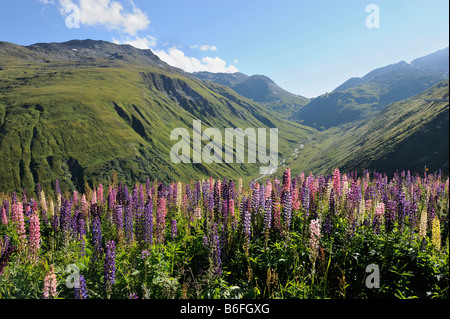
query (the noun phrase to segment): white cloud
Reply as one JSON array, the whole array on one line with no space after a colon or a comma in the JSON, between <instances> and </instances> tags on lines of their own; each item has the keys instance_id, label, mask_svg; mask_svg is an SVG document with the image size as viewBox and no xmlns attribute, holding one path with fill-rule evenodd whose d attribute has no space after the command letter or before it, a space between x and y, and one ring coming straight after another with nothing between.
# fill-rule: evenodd
<instances>
[{"instance_id":1,"label":"white cloud","mask_svg":"<svg viewBox=\"0 0 450 319\"><path fill-rule=\"evenodd\" d=\"M44 4L55 4L54 0L38 0L38 2L40 2Z\"/></svg>"},{"instance_id":2,"label":"white cloud","mask_svg":"<svg viewBox=\"0 0 450 319\"><path fill-rule=\"evenodd\" d=\"M125 39L119 40L115 38L112 39L113 43L118 44L128 44L133 46L139 49L149 49L152 47L156 46L157 41L155 37L151 36L146 36L142 37L136 36L133 38L128 37L124 40Z\"/></svg>"},{"instance_id":3,"label":"white cloud","mask_svg":"<svg viewBox=\"0 0 450 319\"><path fill-rule=\"evenodd\" d=\"M76 1L70 0L59 0L60 8L61 13L64 15L65 9L69 4L74 4L78 6L80 10L80 23L90 26L100 25L110 30L118 30L124 33L134 36L137 32L137 31L146 29L150 23L150 21L145 13L143 12L130 1L132 12L127 12L120 2L108 0L80 0ZM46 2L50 0L42 0Z\"/></svg>"},{"instance_id":4,"label":"white cloud","mask_svg":"<svg viewBox=\"0 0 450 319\"><path fill-rule=\"evenodd\" d=\"M153 51L159 58L167 63L172 66L180 68L187 72L191 72L206 71L214 73L232 73L240 71L236 67L232 65L226 66L226 62L218 57L213 58L211 57L205 57L200 60L196 58L186 56L184 52L172 46L167 52L163 50L159 50Z\"/></svg>"},{"instance_id":5,"label":"white cloud","mask_svg":"<svg viewBox=\"0 0 450 319\"><path fill-rule=\"evenodd\" d=\"M202 51L216 51L218 50L216 46L210 45L191 45L190 47L191 49L195 49L199 48Z\"/></svg>"}]
</instances>

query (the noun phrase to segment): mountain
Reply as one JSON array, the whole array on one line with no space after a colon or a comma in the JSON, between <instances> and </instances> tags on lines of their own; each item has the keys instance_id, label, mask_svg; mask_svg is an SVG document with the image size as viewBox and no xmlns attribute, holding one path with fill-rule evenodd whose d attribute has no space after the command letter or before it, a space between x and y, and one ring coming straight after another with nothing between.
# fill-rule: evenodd
<instances>
[{"instance_id":1,"label":"mountain","mask_svg":"<svg viewBox=\"0 0 450 319\"><path fill-rule=\"evenodd\" d=\"M333 167L338 167L343 171L360 171L364 169L375 170L392 174L398 169L414 172L423 172L426 166L431 173L441 170L447 175L449 171L449 79L440 82L423 92L410 98L390 104L374 116L351 128L331 128L315 136L313 140L300 151L302 156L287 163L299 169L311 170L315 172L331 173Z\"/></svg>"},{"instance_id":2,"label":"mountain","mask_svg":"<svg viewBox=\"0 0 450 319\"><path fill-rule=\"evenodd\" d=\"M211 176L217 178L250 179L259 174L258 164L174 164L170 158L170 149L177 141L170 141L170 133L176 128L185 128L192 134L194 120L200 120L204 128L279 128L279 156L291 152L301 138L314 133L314 129L274 117L260 105L239 95L228 87L210 82L204 82L181 70L170 66L162 61L149 50L140 50L128 45L118 45L103 41L85 40L75 40L62 43L38 43L27 47L0 41L0 164L0 191L19 191L23 188L33 189L39 182L44 189L54 188L54 180L59 178L61 190L82 189L87 184L91 185L117 178L128 183L143 182L147 177L166 182L174 180L188 181Z\"/></svg>"},{"instance_id":3,"label":"mountain","mask_svg":"<svg viewBox=\"0 0 450 319\"><path fill-rule=\"evenodd\" d=\"M258 75L249 76L238 72L230 74L226 73L194 72L193 75L198 78L207 81L225 85L229 87L239 94L260 104L271 113L282 118L287 118L294 112L300 109L309 102L309 99L298 95L293 94L279 87L276 83L266 76Z\"/></svg>"},{"instance_id":4,"label":"mountain","mask_svg":"<svg viewBox=\"0 0 450 319\"><path fill-rule=\"evenodd\" d=\"M449 65L449 47L408 63L403 61L374 70L361 78L352 78L336 88L333 92L322 95L314 99L301 109L293 114L290 119L315 128L324 129L366 119L372 116L389 104L406 99L422 92L428 88L448 77Z\"/></svg>"}]
</instances>

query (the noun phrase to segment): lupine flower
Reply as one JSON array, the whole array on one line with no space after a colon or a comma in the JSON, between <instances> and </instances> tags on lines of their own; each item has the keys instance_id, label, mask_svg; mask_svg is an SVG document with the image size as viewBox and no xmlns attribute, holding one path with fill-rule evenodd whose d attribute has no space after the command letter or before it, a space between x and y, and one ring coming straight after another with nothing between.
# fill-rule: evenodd
<instances>
[{"instance_id":1,"label":"lupine flower","mask_svg":"<svg viewBox=\"0 0 450 319\"><path fill-rule=\"evenodd\" d=\"M131 244L133 240L134 235L133 230L133 216L132 205L130 201L125 207L124 220L124 231L125 239L127 244Z\"/></svg>"},{"instance_id":2,"label":"lupine flower","mask_svg":"<svg viewBox=\"0 0 450 319\"><path fill-rule=\"evenodd\" d=\"M394 226L396 214L397 206L397 202L395 201L390 200L386 203L385 210L385 227L387 232L391 232Z\"/></svg>"},{"instance_id":3,"label":"lupine flower","mask_svg":"<svg viewBox=\"0 0 450 319\"><path fill-rule=\"evenodd\" d=\"M228 202L228 214L233 221L235 220L235 208L234 201L231 197Z\"/></svg>"},{"instance_id":4,"label":"lupine flower","mask_svg":"<svg viewBox=\"0 0 450 319\"><path fill-rule=\"evenodd\" d=\"M385 210L385 204L381 202L375 208L375 214L373 222L374 233L379 234L380 232L380 227Z\"/></svg>"},{"instance_id":5,"label":"lupine flower","mask_svg":"<svg viewBox=\"0 0 450 319\"><path fill-rule=\"evenodd\" d=\"M141 259L146 259L150 254L150 252L146 249L144 250L142 250L141 255Z\"/></svg>"},{"instance_id":6,"label":"lupine flower","mask_svg":"<svg viewBox=\"0 0 450 319\"><path fill-rule=\"evenodd\" d=\"M171 235L172 239L175 239L177 236L177 221L176 219L172 219Z\"/></svg>"},{"instance_id":7,"label":"lupine flower","mask_svg":"<svg viewBox=\"0 0 450 319\"><path fill-rule=\"evenodd\" d=\"M273 205L273 215L274 229L278 231L281 231L281 205L279 202L275 202Z\"/></svg>"},{"instance_id":8,"label":"lupine flower","mask_svg":"<svg viewBox=\"0 0 450 319\"><path fill-rule=\"evenodd\" d=\"M419 235L421 238L425 238L426 237L427 229L427 219L428 221L427 211L425 210L423 210L420 217L419 230Z\"/></svg>"},{"instance_id":9,"label":"lupine flower","mask_svg":"<svg viewBox=\"0 0 450 319\"><path fill-rule=\"evenodd\" d=\"M25 247L27 240L26 236L26 232L24 220L23 207L23 203L18 203L20 204L14 204L17 205L15 210L14 208L12 209L16 211L14 215L16 220L16 229L20 243L19 250L23 250Z\"/></svg>"},{"instance_id":10,"label":"lupine flower","mask_svg":"<svg viewBox=\"0 0 450 319\"><path fill-rule=\"evenodd\" d=\"M74 293L74 298L77 299L88 299L88 294L87 290L85 277L82 275L80 275L79 280L79 288L76 288L75 286Z\"/></svg>"},{"instance_id":11,"label":"lupine flower","mask_svg":"<svg viewBox=\"0 0 450 319\"><path fill-rule=\"evenodd\" d=\"M153 204L151 200L148 200L144 212L144 242L147 244L152 245L153 243Z\"/></svg>"},{"instance_id":12,"label":"lupine flower","mask_svg":"<svg viewBox=\"0 0 450 319\"><path fill-rule=\"evenodd\" d=\"M435 248L439 251L441 248L441 237L440 222L438 217L436 216L433 221L432 224L432 243Z\"/></svg>"},{"instance_id":13,"label":"lupine flower","mask_svg":"<svg viewBox=\"0 0 450 319\"><path fill-rule=\"evenodd\" d=\"M246 239L246 243L249 244L251 235L251 214L247 209L244 214L244 221L243 226L244 234Z\"/></svg>"},{"instance_id":14,"label":"lupine flower","mask_svg":"<svg viewBox=\"0 0 450 319\"><path fill-rule=\"evenodd\" d=\"M5 207L1 207L1 220L2 224L6 225L7 223L8 225L8 220L7 218L6 211Z\"/></svg>"},{"instance_id":15,"label":"lupine flower","mask_svg":"<svg viewBox=\"0 0 450 319\"><path fill-rule=\"evenodd\" d=\"M310 242L309 240L310 248L310 257L313 262L314 263L318 255L321 235L320 223L319 220L315 219L316 220L311 220L310 225Z\"/></svg>"},{"instance_id":16,"label":"lupine flower","mask_svg":"<svg viewBox=\"0 0 450 319\"><path fill-rule=\"evenodd\" d=\"M289 232L291 220L292 210L292 200L290 192L286 192L284 198L283 212L284 222L284 227L286 232Z\"/></svg>"},{"instance_id":17,"label":"lupine flower","mask_svg":"<svg viewBox=\"0 0 450 319\"><path fill-rule=\"evenodd\" d=\"M37 212L31 214L30 220L29 231L29 252L30 256L29 256L32 261L37 262L38 258L38 254L40 247L40 227L39 216Z\"/></svg>"},{"instance_id":18,"label":"lupine flower","mask_svg":"<svg viewBox=\"0 0 450 319\"><path fill-rule=\"evenodd\" d=\"M221 253L220 240L218 233L218 227L217 223L213 222L209 231L209 238L204 239L204 245L206 242L206 244L209 248L210 252L210 256L214 266L216 269L216 273L217 275L221 275L222 271L221 265L222 265L221 257Z\"/></svg>"},{"instance_id":19,"label":"lupine flower","mask_svg":"<svg viewBox=\"0 0 450 319\"><path fill-rule=\"evenodd\" d=\"M338 197L341 193L340 175L340 172L338 168L336 168L333 173L333 187L334 193L338 195Z\"/></svg>"},{"instance_id":20,"label":"lupine flower","mask_svg":"<svg viewBox=\"0 0 450 319\"><path fill-rule=\"evenodd\" d=\"M114 284L115 284L116 264L115 258L116 256L116 246L114 241L109 241L106 246L106 250L104 266L104 270L105 288L107 294L109 297L112 293L112 289Z\"/></svg>"},{"instance_id":21,"label":"lupine flower","mask_svg":"<svg viewBox=\"0 0 450 319\"><path fill-rule=\"evenodd\" d=\"M128 299L139 299L138 294L135 292L129 294Z\"/></svg>"},{"instance_id":22,"label":"lupine flower","mask_svg":"<svg viewBox=\"0 0 450 319\"><path fill-rule=\"evenodd\" d=\"M94 248L94 253L96 256L100 256L103 252L102 245L102 234L100 217L98 216L94 216L94 219L92 225L92 244Z\"/></svg>"},{"instance_id":23,"label":"lupine flower","mask_svg":"<svg viewBox=\"0 0 450 319\"><path fill-rule=\"evenodd\" d=\"M265 188L264 198L266 199L270 197L271 197L272 189L272 184L269 179L268 181L267 179L266 190Z\"/></svg>"},{"instance_id":24,"label":"lupine flower","mask_svg":"<svg viewBox=\"0 0 450 319\"><path fill-rule=\"evenodd\" d=\"M117 231L119 234L119 236L123 229L123 208L121 204L117 204L119 205L115 205L113 211L113 222L115 223Z\"/></svg>"},{"instance_id":25,"label":"lupine flower","mask_svg":"<svg viewBox=\"0 0 450 319\"><path fill-rule=\"evenodd\" d=\"M97 202L101 204L103 204L103 198L104 200L103 195L104 195L103 192L103 185L101 184L100 183L97 189Z\"/></svg>"},{"instance_id":26,"label":"lupine flower","mask_svg":"<svg viewBox=\"0 0 450 319\"><path fill-rule=\"evenodd\" d=\"M301 206L299 195L298 189L296 186L293 190L292 195L292 209L295 210L299 210Z\"/></svg>"},{"instance_id":27,"label":"lupine flower","mask_svg":"<svg viewBox=\"0 0 450 319\"><path fill-rule=\"evenodd\" d=\"M325 219L324 228L324 233L326 234L330 234L332 229L331 219L330 215L327 215Z\"/></svg>"},{"instance_id":28,"label":"lupine flower","mask_svg":"<svg viewBox=\"0 0 450 319\"><path fill-rule=\"evenodd\" d=\"M0 262L0 276L1 276L11 256L14 252L16 249L16 247L11 245L9 237L6 234L1 247Z\"/></svg>"},{"instance_id":29,"label":"lupine flower","mask_svg":"<svg viewBox=\"0 0 450 319\"><path fill-rule=\"evenodd\" d=\"M166 199L163 197L159 198L158 199L157 211L156 218L156 233L159 244L164 242L165 226L165 219L167 211L166 210Z\"/></svg>"},{"instance_id":30,"label":"lupine flower","mask_svg":"<svg viewBox=\"0 0 450 319\"><path fill-rule=\"evenodd\" d=\"M284 200L284 194L291 191L291 170L288 168L287 168L284 173L283 176L283 183L282 196L282 200Z\"/></svg>"},{"instance_id":31,"label":"lupine flower","mask_svg":"<svg viewBox=\"0 0 450 319\"><path fill-rule=\"evenodd\" d=\"M51 265L49 270L46 275L44 279L44 283L43 296L42 294L43 299L49 299L50 297L54 298L57 294L57 281L56 276L54 272L54 267L55 266Z\"/></svg>"},{"instance_id":32,"label":"lupine flower","mask_svg":"<svg viewBox=\"0 0 450 319\"><path fill-rule=\"evenodd\" d=\"M266 199L265 207L264 220L264 230L267 237L271 228L272 218L272 203L270 197Z\"/></svg>"}]
</instances>

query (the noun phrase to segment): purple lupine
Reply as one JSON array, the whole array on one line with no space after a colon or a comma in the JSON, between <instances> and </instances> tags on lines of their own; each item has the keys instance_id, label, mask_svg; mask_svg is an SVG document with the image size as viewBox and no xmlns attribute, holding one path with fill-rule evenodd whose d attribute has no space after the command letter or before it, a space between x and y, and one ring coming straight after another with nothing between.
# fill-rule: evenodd
<instances>
[{"instance_id":1,"label":"purple lupine","mask_svg":"<svg viewBox=\"0 0 450 319\"><path fill-rule=\"evenodd\" d=\"M216 273L217 275L221 275L222 271L221 252L220 243L220 239L218 233L218 224L214 222L213 222L211 226L209 239L208 239L210 251L210 254L212 258L214 265L216 268Z\"/></svg>"},{"instance_id":2,"label":"purple lupine","mask_svg":"<svg viewBox=\"0 0 450 319\"><path fill-rule=\"evenodd\" d=\"M176 219L172 219L171 228L171 235L172 239L175 239L177 236L177 221Z\"/></svg>"},{"instance_id":3,"label":"purple lupine","mask_svg":"<svg viewBox=\"0 0 450 319\"><path fill-rule=\"evenodd\" d=\"M125 207L123 223L124 232L125 240L128 245L132 243L134 235L133 232L133 215L132 204L130 201Z\"/></svg>"},{"instance_id":4,"label":"purple lupine","mask_svg":"<svg viewBox=\"0 0 450 319\"><path fill-rule=\"evenodd\" d=\"M107 245L106 246L106 250L104 266L104 278L105 288L108 298L112 293L114 283L115 285L116 263L115 259L116 255L116 246L114 241L108 241Z\"/></svg>"},{"instance_id":5,"label":"purple lupine","mask_svg":"<svg viewBox=\"0 0 450 319\"><path fill-rule=\"evenodd\" d=\"M16 247L11 245L9 237L6 234L3 241L4 243L1 251L0 258L0 276L1 276L11 256L14 252L16 249Z\"/></svg>"},{"instance_id":6,"label":"purple lupine","mask_svg":"<svg viewBox=\"0 0 450 319\"><path fill-rule=\"evenodd\" d=\"M235 200L236 200L235 181L234 183L234 181L230 181L229 186L229 198Z\"/></svg>"},{"instance_id":7,"label":"purple lupine","mask_svg":"<svg viewBox=\"0 0 450 319\"><path fill-rule=\"evenodd\" d=\"M94 248L94 255L97 257L101 255L102 255L103 251L102 244L102 234L100 217L99 216L95 216L93 217L92 228L92 244Z\"/></svg>"},{"instance_id":8,"label":"purple lupine","mask_svg":"<svg viewBox=\"0 0 450 319\"><path fill-rule=\"evenodd\" d=\"M195 185L193 197L193 205L196 206L197 206L200 201L201 195L201 183L199 180Z\"/></svg>"},{"instance_id":9,"label":"purple lupine","mask_svg":"<svg viewBox=\"0 0 450 319\"><path fill-rule=\"evenodd\" d=\"M325 219L324 228L324 233L326 234L330 234L332 229L331 218L330 214L328 214Z\"/></svg>"},{"instance_id":10,"label":"purple lupine","mask_svg":"<svg viewBox=\"0 0 450 319\"><path fill-rule=\"evenodd\" d=\"M251 234L251 214L247 209L244 214L243 229L246 242L247 246L250 242Z\"/></svg>"},{"instance_id":11,"label":"purple lupine","mask_svg":"<svg viewBox=\"0 0 450 319\"><path fill-rule=\"evenodd\" d=\"M259 208L259 185L260 184L256 183L254 188L253 189L252 194L251 209L253 213L254 218L258 212Z\"/></svg>"},{"instance_id":12,"label":"purple lupine","mask_svg":"<svg viewBox=\"0 0 450 319\"><path fill-rule=\"evenodd\" d=\"M8 220L5 207L2 207L0 208L1 212L1 221L3 225L4 225L8 224Z\"/></svg>"},{"instance_id":13,"label":"purple lupine","mask_svg":"<svg viewBox=\"0 0 450 319\"><path fill-rule=\"evenodd\" d=\"M284 223L284 227L286 232L289 232L290 228L292 213L292 197L290 192L288 191L286 191L284 196L283 211Z\"/></svg>"},{"instance_id":14,"label":"purple lupine","mask_svg":"<svg viewBox=\"0 0 450 319\"><path fill-rule=\"evenodd\" d=\"M10 217L9 202L8 200L4 199L3 202L3 208L4 208L6 213L6 217L8 218Z\"/></svg>"},{"instance_id":15,"label":"purple lupine","mask_svg":"<svg viewBox=\"0 0 450 319\"><path fill-rule=\"evenodd\" d=\"M115 205L113 211L113 221L116 227L117 232L119 236L122 232L123 228L123 208L121 204L117 204L119 205Z\"/></svg>"},{"instance_id":16,"label":"purple lupine","mask_svg":"<svg viewBox=\"0 0 450 319\"><path fill-rule=\"evenodd\" d=\"M302 189L301 198L301 205L303 210L305 214L305 216L307 219L309 215L310 205L310 188L306 186L305 185Z\"/></svg>"},{"instance_id":17,"label":"purple lupine","mask_svg":"<svg viewBox=\"0 0 450 319\"><path fill-rule=\"evenodd\" d=\"M407 216L409 208L409 201L406 200L406 196L404 192L400 191L397 195L397 206L398 204L397 211L397 218L400 228L403 228L404 221L406 216Z\"/></svg>"},{"instance_id":18,"label":"purple lupine","mask_svg":"<svg viewBox=\"0 0 450 319\"><path fill-rule=\"evenodd\" d=\"M144 212L144 242L149 245L153 245L153 204L151 199L149 198L146 205Z\"/></svg>"},{"instance_id":19,"label":"purple lupine","mask_svg":"<svg viewBox=\"0 0 450 319\"><path fill-rule=\"evenodd\" d=\"M209 182L208 181L204 181L202 187L202 191L203 207L205 211L208 210L209 204L210 190L209 186Z\"/></svg>"},{"instance_id":20,"label":"purple lupine","mask_svg":"<svg viewBox=\"0 0 450 319\"><path fill-rule=\"evenodd\" d=\"M264 223L264 230L267 237L271 228L272 216L272 202L270 197L266 199L265 204Z\"/></svg>"},{"instance_id":21,"label":"purple lupine","mask_svg":"<svg viewBox=\"0 0 450 319\"><path fill-rule=\"evenodd\" d=\"M385 226L386 232L391 232L393 229L397 212L397 207L398 205L396 201L388 200L386 204L385 205L385 210L384 214L385 218Z\"/></svg>"},{"instance_id":22,"label":"purple lupine","mask_svg":"<svg viewBox=\"0 0 450 319\"><path fill-rule=\"evenodd\" d=\"M74 298L77 299L88 299L88 295L85 277L82 275L80 275L79 280L79 285L78 289L76 286L74 289Z\"/></svg>"}]
</instances>

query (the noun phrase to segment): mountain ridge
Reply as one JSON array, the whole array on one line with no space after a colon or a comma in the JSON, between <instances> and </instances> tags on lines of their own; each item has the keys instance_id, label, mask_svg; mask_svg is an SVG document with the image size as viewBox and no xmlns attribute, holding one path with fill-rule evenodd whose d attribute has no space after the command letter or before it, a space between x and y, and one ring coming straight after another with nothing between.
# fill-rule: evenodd
<instances>
[{"instance_id":1,"label":"mountain ridge","mask_svg":"<svg viewBox=\"0 0 450 319\"><path fill-rule=\"evenodd\" d=\"M373 70L361 78L351 78L329 93L317 97L298 111L288 118L321 130L369 118L391 103L403 100L420 93L448 77L448 59L449 51L448 47L425 56L418 58L409 63L402 61Z\"/></svg>"}]
</instances>

